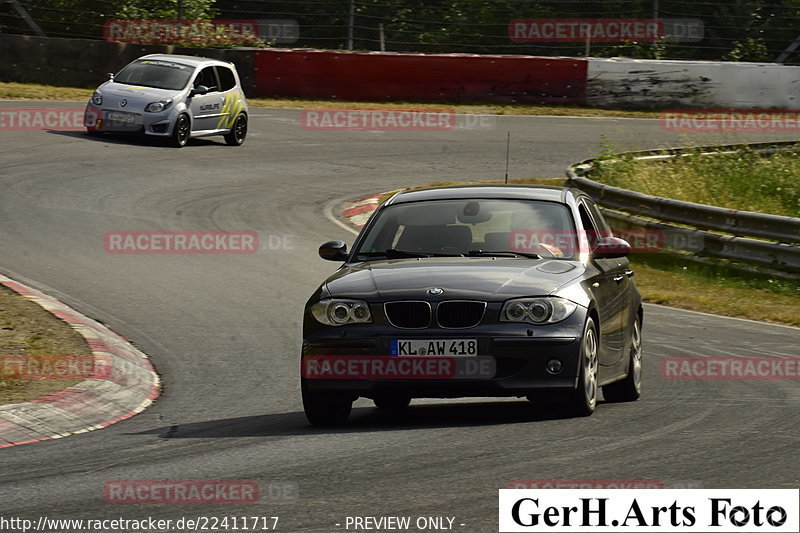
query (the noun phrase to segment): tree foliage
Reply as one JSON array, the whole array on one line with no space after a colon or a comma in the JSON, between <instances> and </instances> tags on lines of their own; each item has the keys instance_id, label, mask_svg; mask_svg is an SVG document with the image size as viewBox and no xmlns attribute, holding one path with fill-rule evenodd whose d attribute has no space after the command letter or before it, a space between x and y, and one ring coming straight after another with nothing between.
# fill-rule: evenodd
<instances>
[{"instance_id":1,"label":"tree foliage","mask_svg":"<svg viewBox=\"0 0 800 533\"><path fill-rule=\"evenodd\" d=\"M159 0L118 0L115 16L119 18L134 19L177 19L198 20L213 19L217 14L217 10L213 8L216 0Z\"/></svg>"},{"instance_id":2,"label":"tree foliage","mask_svg":"<svg viewBox=\"0 0 800 533\"><path fill-rule=\"evenodd\" d=\"M516 18L652 18L656 2L660 17L701 19L705 25L705 38L699 43L648 43L632 42L591 44L591 56L625 55L634 57L773 61L800 33L800 0L653 0L280 0L181 0L183 17L187 19L223 18L228 19L292 19L300 25L300 40L292 46L340 49L347 46L351 5L353 10L352 34L355 50L379 50L382 34L387 51L428 52L506 53L581 56L586 52L584 43L514 43L508 37L508 22ZM102 23L109 18L153 18L176 19L180 17L178 0L26 0L20 0L47 34L53 36L102 38ZM8 2L0 4L0 31L15 33L32 33ZM795 63L800 62L799 51L793 58Z\"/></svg>"}]
</instances>

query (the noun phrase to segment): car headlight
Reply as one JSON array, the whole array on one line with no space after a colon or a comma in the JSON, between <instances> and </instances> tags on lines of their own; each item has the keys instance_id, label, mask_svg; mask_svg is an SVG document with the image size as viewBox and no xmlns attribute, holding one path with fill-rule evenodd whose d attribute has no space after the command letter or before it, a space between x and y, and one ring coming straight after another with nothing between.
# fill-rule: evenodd
<instances>
[{"instance_id":1,"label":"car headlight","mask_svg":"<svg viewBox=\"0 0 800 533\"><path fill-rule=\"evenodd\" d=\"M504 322L525 322L535 324L546 324L559 322L569 317L577 309L577 304L569 300L557 297L543 297L539 298L525 298L510 300L505 303L501 312L500 320Z\"/></svg>"},{"instance_id":2,"label":"car headlight","mask_svg":"<svg viewBox=\"0 0 800 533\"><path fill-rule=\"evenodd\" d=\"M160 112L168 108L171 104L173 100L161 100L159 101L148 103L144 110L147 112L153 112L155 113Z\"/></svg>"},{"instance_id":3,"label":"car headlight","mask_svg":"<svg viewBox=\"0 0 800 533\"><path fill-rule=\"evenodd\" d=\"M331 326L339 326L351 323L371 323L371 314L367 303L359 300L331 299L327 299L316 303L311 306L311 313L317 321L323 324Z\"/></svg>"},{"instance_id":4,"label":"car headlight","mask_svg":"<svg viewBox=\"0 0 800 533\"><path fill-rule=\"evenodd\" d=\"M101 92L99 91L95 91L92 96L91 100L94 105L101 106L103 101L103 97Z\"/></svg>"}]
</instances>

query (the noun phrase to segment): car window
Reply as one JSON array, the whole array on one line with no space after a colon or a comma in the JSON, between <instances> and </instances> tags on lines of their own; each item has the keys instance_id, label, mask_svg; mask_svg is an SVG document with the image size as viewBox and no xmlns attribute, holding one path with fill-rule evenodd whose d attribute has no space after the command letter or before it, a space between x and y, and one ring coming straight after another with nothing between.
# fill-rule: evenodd
<instances>
[{"instance_id":1,"label":"car window","mask_svg":"<svg viewBox=\"0 0 800 533\"><path fill-rule=\"evenodd\" d=\"M355 256L359 261L380 255L381 251L394 250L425 254L458 255L467 254L471 251L496 252L524 252L562 258L574 257L577 247L573 222L567 208L560 203L542 201L467 199L427 201L393 205L381 211L365 236Z\"/></svg>"},{"instance_id":2,"label":"car window","mask_svg":"<svg viewBox=\"0 0 800 533\"><path fill-rule=\"evenodd\" d=\"M604 236L613 236L610 227L600 212L596 204L591 200L585 197L584 202L595 223L597 230Z\"/></svg>"},{"instance_id":3,"label":"car window","mask_svg":"<svg viewBox=\"0 0 800 533\"><path fill-rule=\"evenodd\" d=\"M610 231L602 218L599 218L600 223L594 222L597 220L589 207L588 203L585 199L580 202L578 207L582 225L591 248L593 248L598 241L603 238L610 235ZM595 207L594 211L599 217L599 213Z\"/></svg>"},{"instance_id":4,"label":"car window","mask_svg":"<svg viewBox=\"0 0 800 533\"><path fill-rule=\"evenodd\" d=\"M169 61L153 60L138 60L124 67L114 78L114 83L151 87L170 90L180 90L186 87L193 70L190 66Z\"/></svg>"},{"instance_id":5,"label":"car window","mask_svg":"<svg viewBox=\"0 0 800 533\"><path fill-rule=\"evenodd\" d=\"M219 91L219 85L216 76L214 66L203 68L195 79L194 86L195 87L202 85L207 87L210 92Z\"/></svg>"},{"instance_id":6,"label":"car window","mask_svg":"<svg viewBox=\"0 0 800 533\"><path fill-rule=\"evenodd\" d=\"M579 212L583 229L588 232L595 232L596 228L594 223L589 214L585 205L582 201L579 205Z\"/></svg>"},{"instance_id":7,"label":"car window","mask_svg":"<svg viewBox=\"0 0 800 533\"><path fill-rule=\"evenodd\" d=\"M235 88L236 84L235 78L233 72L229 68L222 66L217 66L216 68L220 83L220 91L227 91Z\"/></svg>"}]
</instances>

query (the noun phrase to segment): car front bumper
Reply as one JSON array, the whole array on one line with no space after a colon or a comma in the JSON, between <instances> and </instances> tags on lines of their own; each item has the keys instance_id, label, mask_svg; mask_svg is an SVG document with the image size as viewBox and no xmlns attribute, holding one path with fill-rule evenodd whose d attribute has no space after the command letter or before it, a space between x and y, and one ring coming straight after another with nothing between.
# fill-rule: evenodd
<instances>
[{"instance_id":1,"label":"car front bumper","mask_svg":"<svg viewBox=\"0 0 800 533\"><path fill-rule=\"evenodd\" d=\"M301 371L303 386L309 390L349 392L359 396L372 397L387 394L403 394L411 396L440 398L474 396L500 397L505 396L523 396L542 391L547 393L574 390L579 372L581 337L584 318L583 313L576 313L567 323L542 327L523 324L501 324L461 330L430 329L409 331L380 327L370 327L375 336L350 336L357 328L318 328L315 335L305 339L302 350ZM390 342L395 339L476 339L478 343L477 357L422 356L390 356ZM409 361L427 360L444 361L439 365L430 365L431 370ZM547 364L554 359L562 364L559 372L548 371Z\"/></svg>"},{"instance_id":2,"label":"car front bumper","mask_svg":"<svg viewBox=\"0 0 800 533\"><path fill-rule=\"evenodd\" d=\"M99 132L116 132L143 133L149 135L168 137L172 132L172 128L176 115L171 109L160 113L141 113L129 111L122 111L99 108L91 104L86 107L84 115L84 125L88 131Z\"/></svg>"}]
</instances>

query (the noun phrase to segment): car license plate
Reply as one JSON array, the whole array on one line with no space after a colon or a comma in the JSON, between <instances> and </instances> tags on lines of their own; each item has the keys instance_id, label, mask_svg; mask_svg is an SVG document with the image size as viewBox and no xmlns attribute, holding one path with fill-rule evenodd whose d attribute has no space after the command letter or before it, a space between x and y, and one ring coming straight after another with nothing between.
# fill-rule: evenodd
<instances>
[{"instance_id":1,"label":"car license plate","mask_svg":"<svg viewBox=\"0 0 800 533\"><path fill-rule=\"evenodd\" d=\"M390 342L390 356L440 356L463 357L477 357L477 339L416 339L412 340L392 339Z\"/></svg>"},{"instance_id":2,"label":"car license plate","mask_svg":"<svg viewBox=\"0 0 800 533\"><path fill-rule=\"evenodd\" d=\"M116 122L132 124L135 123L135 116L131 114L123 113L108 112L106 115L106 120Z\"/></svg>"}]
</instances>

